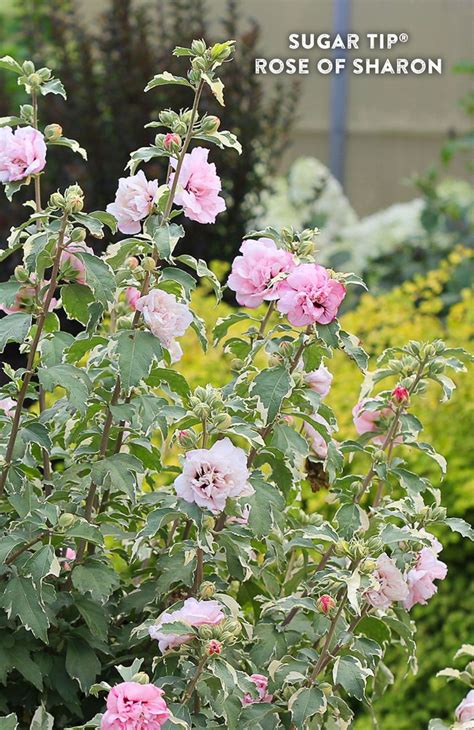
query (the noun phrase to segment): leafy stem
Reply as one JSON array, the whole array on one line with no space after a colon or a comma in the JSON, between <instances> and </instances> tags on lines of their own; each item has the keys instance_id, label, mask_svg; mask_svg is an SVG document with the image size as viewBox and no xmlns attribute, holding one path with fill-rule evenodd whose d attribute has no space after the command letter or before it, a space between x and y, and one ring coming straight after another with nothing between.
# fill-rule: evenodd
<instances>
[{"instance_id":1,"label":"leafy stem","mask_svg":"<svg viewBox=\"0 0 474 730\"><path fill-rule=\"evenodd\" d=\"M197 683L203 671L208 659L208 655L204 655L197 666L194 674L188 684L181 700L182 704L186 704L190 700L195 689Z\"/></svg>"}]
</instances>

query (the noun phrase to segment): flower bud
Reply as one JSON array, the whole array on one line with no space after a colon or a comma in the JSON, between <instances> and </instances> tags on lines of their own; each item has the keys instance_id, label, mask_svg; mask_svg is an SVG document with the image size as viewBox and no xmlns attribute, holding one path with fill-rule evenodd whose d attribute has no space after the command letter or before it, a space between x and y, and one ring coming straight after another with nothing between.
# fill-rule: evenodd
<instances>
[{"instance_id":1,"label":"flower bud","mask_svg":"<svg viewBox=\"0 0 474 730\"><path fill-rule=\"evenodd\" d=\"M220 627L223 631L228 633L233 636L238 636L241 632L242 628L240 622L235 619L231 618L226 618L221 622Z\"/></svg>"},{"instance_id":2,"label":"flower bud","mask_svg":"<svg viewBox=\"0 0 474 730\"><path fill-rule=\"evenodd\" d=\"M156 263L154 259L152 257L146 256L142 261L142 268L146 271L151 272L155 270L156 268Z\"/></svg>"},{"instance_id":3,"label":"flower bud","mask_svg":"<svg viewBox=\"0 0 474 730\"><path fill-rule=\"evenodd\" d=\"M48 80L51 78L52 74L51 70L45 67L41 67L37 72L41 78L43 82Z\"/></svg>"},{"instance_id":4,"label":"flower bud","mask_svg":"<svg viewBox=\"0 0 474 730\"><path fill-rule=\"evenodd\" d=\"M213 517L209 516L205 516L202 520L202 526L204 530L211 531L214 529L215 525L215 520Z\"/></svg>"},{"instance_id":5,"label":"flower bud","mask_svg":"<svg viewBox=\"0 0 474 730\"><path fill-rule=\"evenodd\" d=\"M174 133L167 133L163 140L163 148L168 151L174 153L179 151L182 142L181 138L178 134Z\"/></svg>"},{"instance_id":6,"label":"flower bud","mask_svg":"<svg viewBox=\"0 0 474 730\"><path fill-rule=\"evenodd\" d=\"M274 367L280 365L282 362L282 358L277 353L273 353L269 358L268 363L270 367Z\"/></svg>"},{"instance_id":7,"label":"flower bud","mask_svg":"<svg viewBox=\"0 0 474 730\"><path fill-rule=\"evenodd\" d=\"M85 230L82 228L78 228L73 230L70 236L71 241L76 242L80 242L85 240L87 235Z\"/></svg>"},{"instance_id":8,"label":"flower bud","mask_svg":"<svg viewBox=\"0 0 474 730\"><path fill-rule=\"evenodd\" d=\"M205 60L201 57L197 57L193 59L191 63L193 71L195 71L202 72L207 70L208 66L208 65Z\"/></svg>"},{"instance_id":9,"label":"flower bud","mask_svg":"<svg viewBox=\"0 0 474 730\"><path fill-rule=\"evenodd\" d=\"M136 269L139 265L139 261L137 257L133 256L131 256L127 259L126 263L127 267L132 270Z\"/></svg>"},{"instance_id":10,"label":"flower bud","mask_svg":"<svg viewBox=\"0 0 474 730\"><path fill-rule=\"evenodd\" d=\"M65 199L63 195L59 192L55 192L50 196L49 201L49 205L53 208L63 208L65 204Z\"/></svg>"},{"instance_id":11,"label":"flower bud","mask_svg":"<svg viewBox=\"0 0 474 730\"><path fill-rule=\"evenodd\" d=\"M409 392L407 388L401 385L397 385L391 394L394 401L400 404L408 402L409 398Z\"/></svg>"},{"instance_id":12,"label":"flower bud","mask_svg":"<svg viewBox=\"0 0 474 730\"><path fill-rule=\"evenodd\" d=\"M220 125L220 119L216 116L206 116L202 123L202 131L206 134L212 135L219 129Z\"/></svg>"},{"instance_id":13,"label":"flower bud","mask_svg":"<svg viewBox=\"0 0 474 730\"><path fill-rule=\"evenodd\" d=\"M374 560L369 558L369 559L364 560L360 567L361 572L364 574L370 574L374 572L377 567L377 562Z\"/></svg>"},{"instance_id":14,"label":"flower bud","mask_svg":"<svg viewBox=\"0 0 474 730\"><path fill-rule=\"evenodd\" d=\"M178 119L178 115L172 109L168 109L160 112L159 117L160 122L165 126L170 126Z\"/></svg>"},{"instance_id":15,"label":"flower bud","mask_svg":"<svg viewBox=\"0 0 474 730\"><path fill-rule=\"evenodd\" d=\"M207 649L207 653L210 655L220 654L222 650L222 643L214 639L211 639L208 645Z\"/></svg>"},{"instance_id":16,"label":"flower bud","mask_svg":"<svg viewBox=\"0 0 474 730\"><path fill-rule=\"evenodd\" d=\"M180 136L184 136L186 134L187 130L187 125L184 121L180 120L178 120L172 125L173 131L176 135Z\"/></svg>"},{"instance_id":17,"label":"flower bud","mask_svg":"<svg viewBox=\"0 0 474 730\"><path fill-rule=\"evenodd\" d=\"M223 44L217 43L211 49L211 58L215 61L221 62L227 59L232 53L232 48L228 46Z\"/></svg>"},{"instance_id":18,"label":"flower bud","mask_svg":"<svg viewBox=\"0 0 474 730\"><path fill-rule=\"evenodd\" d=\"M331 696L333 692L333 688L331 684L327 683L321 683L319 686L325 696L327 697Z\"/></svg>"},{"instance_id":19,"label":"flower bud","mask_svg":"<svg viewBox=\"0 0 474 730\"><path fill-rule=\"evenodd\" d=\"M196 54L196 56L202 56L202 54L206 52L207 47L205 42L202 38L198 40L194 40L191 44L191 48L192 52Z\"/></svg>"},{"instance_id":20,"label":"flower bud","mask_svg":"<svg viewBox=\"0 0 474 730\"><path fill-rule=\"evenodd\" d=\"M226 413L221 413L216 416L214 420L214 424L215 428L221 431L226 431L230 427L232 423L232 419L230 415Z\"/></svg>"},{"instance_id":21,"label":"flower bud","mask_svg":"<svg viewBox=\"0 0 474 730\"><path fill-rule=\"evenodd\" d=\"M133 676L131 681L143 685L149 684L150 680L148 675L144 672L139 672L134 675Z\"/></svg>"},{"instance_id":22,"label":"flower bud","mask_svg":"<svg viewBox=\"0 0 474 730\"><path fill-rule=\"evenodd\" d=\"M211 599L214 595L216 591L216 587L212 582L208 581L204 581L201 585L199 592L200 597L205 600Z\"/></svg>"},{"instance_id":23,"label":"flower bud","mask_svg":"<svg viewBox=\"0 0 474 730\"><path fill-rule=\"evenodd\" d=\"M199 403L192 409L195 415L200 421L206 420L210 417L211 413L211 409L209 405L205 403Z\"/></svg>"},{"instance_id":24,"label":"flower bud","mask_svg":"<svg viewBox=\"0 0 474 730\"><path fill-rule=\"evenodd\" d=\"M239 371L243 366L243 360L239 358L235 358L231 360L230 366L232 370Z\"/></svg>"},{"instance_id":25,"label":"flower bud","mask_svg":"<svg viewBox=\"0 0 474 730\"><path fill-rule=\"evenodd\" d=\"M333 597L328 594L324 594L317 599L317 605L318 611L326 615L330 613L334 608L336 606L336 602Z\"/></svg>"},{"instance_id":26,"label":"flower bud","mask_svg":"<svg viewBox=\"0 0 474 730\"><path fill-rule=\"evenodd\" d=\"M334 552L337 557L343 557L348 555L350 551L349 543L345 540L341 539L336 542L334 546Z\"/></svg>"},{"instance_id":27,"label":"flower bud","mask_svg":"<svg viewBox=\"0 0 474 730\"><path fill-rule=\"evenodd\" d=\"M42 83L42 79L39 73L34 72L36 73L31 73L27 78L27 82L30 87L35 89L39 87Z\"/></svg>"},{"instance_id":28,"label":"flower bud","mask_svg":"<svg viewBox=\"0 0 474 730\"><path fill-rule=\"evenodd\" d=\"M62 127L58 124L53 123L46 126L44 130L44 136L48 141L57 139L61 137L63 132Z\"/></svg>"},{"instance_id":29,"label":"flower bud","mask_svg":"<svg viewBox=\"0 0 474 730\"><path fill-rule=\"evenodd\" d=\"M14 276L17 282L24 283L28 281L29 277L29 275L27 271L23 266L19 265L15 267L14 272Z\"/></svg>"},{"instance_id":30,"label":"flower bud","mask_svg":"<svg viewBox=\"0 0 474 730\"><path fill-rule=\"evenodd\" d=\"M75 515L71 513L66 512L61 515L56 525L61 529L65 530L72 526L76 521L77 519Z\"/></svg>"},{"instance_id":31,"label":"flower bud","mask_svg":"<svg viewBox=\"0 0 474 730\"><path fill-rule=\"evenodd\" d=\"M65 208L71 213L77 213L83 210L84 202L84 193L79 185L73 185L68 187L65 191Z\"/></svg>"},{"instance_id":32,"label":"flower bud","mask_svg":"<svg viewBox=\"0 0 474 730\"><path fill-rule=\"evenodd\" d=\"M213 627L207 624L198 627L198 633L199 637L207 641L212 639L214 634L214 630Z\"/></svg>"},{"instance_id":33,"label":"flower bud","mask_svg":"<svg viewBox=\"0 0 474 730\"><path fill-rule=\"evenodd\" d=\"M30 60L26 60L22 65L22 69L24 73L24 74L29 75L34 73L35 71L35 67L34 63Z\"/></svg>"},{"instance_id":34,"label":"flower bud","mask_svg":"<svg viewBox=\"0 0 474 730\"><path fill-rule=\"evenodd\" d=\"M196 443L196 435L193 430L187 429L183 429L178 432L177 439L180 446L184 449L191 449L195 447Z\"/></svg>"}]
</instances>

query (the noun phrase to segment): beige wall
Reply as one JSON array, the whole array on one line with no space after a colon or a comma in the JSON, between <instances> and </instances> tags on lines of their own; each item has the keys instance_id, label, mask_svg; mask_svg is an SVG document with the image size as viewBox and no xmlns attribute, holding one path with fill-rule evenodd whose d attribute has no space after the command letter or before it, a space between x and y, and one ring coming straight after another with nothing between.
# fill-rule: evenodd
<instances>
[{"instance_id":1,"label":"beige wall","mask_svg":"<svg viewBox=\"0 0 474 730\"><path fill-rule=\"evenodd\" d=\"M445 60L443 76L350 76L349 81L346 174L346 191L356 210L363 214L400 200L410 199L415 194L405 181L415 173L424 171L436 159L440 146L449 132L466 130L466 118L458 107L458 100L469 90L470 80L466 74L452 74L451 69L454 63L474 58L474 0L352 0L352 30L361 34L369 32L407 32L410 41L390 51L378 51L377 55L416 57L441 57ZM261 55L267 57L309 56L314 59L331 53L319 51L289 51L288 36L291 32L332 32L332 0L242 0L243 17L254 17L262 27ZM286 157L285 164L300 154L314 155L327 162L329 150L329 117L330 77L314 73L301 77L301 96L294 142ZM85 14L91 19L104 0L82 0ZM225 0L208 0L218 18L225 4ZM372 55L365 44L361 50L350 52L358 56ZM464 175L464 168L459 160L452 170ZM265 77L263 83L272 84L271 77Z\"/></svg>"}]
</instances>

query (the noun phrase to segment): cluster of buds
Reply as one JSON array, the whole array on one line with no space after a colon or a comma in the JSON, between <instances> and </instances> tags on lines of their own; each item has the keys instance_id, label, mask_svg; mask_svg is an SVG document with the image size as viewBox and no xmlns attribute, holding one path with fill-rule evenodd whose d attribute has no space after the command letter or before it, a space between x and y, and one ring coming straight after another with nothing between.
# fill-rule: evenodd
<instances>
[{"instance_id":1,"label":"cluster of buds","mask_svg":"<svg viewBox=\"0 0 474 730\"><path fill-rule=\"evenodd\" d=\"M201 639L207 643L208 642L215 641L220 644L230 644L234 643L241 632L241 624L236 620L232 618L226 618L218 624L213 626L208 624L200 626L198 629L198 634Z\"/></svg>"},{"instance_id":2,"label":"cluster of buds","mask_svg":"<svg viewBox=\"0 0 474 730\"><path fill-rule=\"evenodd\" d=\"M327 615L332 612L336 605L336 601L331 595L327 594L322 594L317 600L317 608L319 612L325 614L323 615Z\"/></svg>"},{"instance_id":3,"label":"cluster of buds","mask_svg":"<svg viewBox=\"0 0 474 730\"><path fill-rule=\"evenodd\" d=\"M65 190L64 195L58 191L52 194L49 199L49 206L54 209L61 209L71 214L81 212L84 206L84 193L79 185L75 184L70 186Z\"/></svg>"},{"instance_id":4,"label":"cluster of buds","mask_svg":"<svg viewBox=\"0 0 474 730\"><path fill-rule=\"evenodd\" d=\"M210 428L216 431L224 431L228 429L231 424L231 416L225 412L224 404L221 393L218 389L214 388L209 384L204 387L198 386L189 399L189 406L191 411L199 420L208 422Z\"/></svg>"},{"instance_id":5,"label":"cluster of buds","mask_svg":"<svg viewBox=\"0 0 474 730\"><path fill-rule=\"evenodd\" d=\"M234 49L234 41L229 41L222 43L216 43L211 47L207 47L204 40L200 39L192 42L189 55L193 56L191 62L191 69L188 74L188 78L192 83L196 83L200 81L203 73L212 74L213 70L226 61L230 59Z\"/></svg>"},{"instance_id":6,"label":"cluster of buds","mask_svg":"<svg viewBox=\"0 0 474 730\"><path fill-rule=\"evenodd\" d=\"M292 227L284 227L280 233L280 238L284 248L292 252L300 259L306 259L313 256L315 252L315 247L316 237L320 230L316 228L306 229L300 232L296 232Z\"/></svg>"},{"instance_id":7,"label":"cluster of buds","mask_svg":"<svg viewBox=\"0 0 474 730\"><path fill-rule=\"evenodd\" d=\"M24 75L20 76L17 83L24 85L28 93L39 88L42 84L51 79L53 73L47 68L43 67L37 70L36 69L34 64L31 60L27 60L22 65L22 70Z\"/></svg>"},{"instance_id":8,"label":"cluster of buds","mask_svg":"<svg viewBox=\"0 0 474 730\"><path fill-rule=\"evenodd\" d=\"M367 559L371 554L380 552L383 546L382 542L379 537L375 536L365 540L358 537L355 537L349 541L341 539L335 543L334 550L335 555L339 557L347 557L354 561L362 561Z\"/></svg>"}]
</instances>

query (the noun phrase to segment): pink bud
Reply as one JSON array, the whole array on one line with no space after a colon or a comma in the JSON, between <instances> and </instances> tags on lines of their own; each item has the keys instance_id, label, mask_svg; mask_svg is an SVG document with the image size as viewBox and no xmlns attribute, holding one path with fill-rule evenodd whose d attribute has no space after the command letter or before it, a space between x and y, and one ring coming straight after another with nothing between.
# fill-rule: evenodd
<instances>
[{"instance_id":1,"label":"pink bud","mask_svg":"<svg viewBox=\"0 0 474 730\"><path fill-rule=\"evenodd\" d=\"M127 303L131 309L136 310L136 303L141 296L140 292L137 288L133 287L128 287L125 292L125 296Z\"/></svg>"},{"instance_id":2,"label":"pink bud","mask_svg":"<svg viewBox=\"0 0 474 730\"><path fill-rule=\"evenodd\" d=\"M329 594L324 594L318 598L317 604L318 610L322 613L326 615L334 608L336 604L335 600Z\"/></svg>"},{"instance_id":3,"label":"pink bud","mask_svg":"<svg viewBox=\"0 0 474 730\"><path fill-rule=\"evenodd\" d=\"M409 392L407 388L402 386L398 385L391 393L393 399L398 403L403 403L409 401Z\"/></svg>"},{"instance_id":4,"label":"pink bud","mask_svg":"<svg viewBox=\"0 0 474 730\"><path fill-rule=\"evenodd\" d=\"M222 650L222 643L214 639L209 642L208 647L208 653L209 655L220 654Z\"/></svg>"},{"instance_id":5,"label":"pink bud","mask_svg":"<svg viewBox=\"0 0 474 730\"><path fill-rule=\"evenodd\" d=\"M163 147L168 151L176 151L181 145L181 138L178 134L174 133L167 133L164 138L163 143Z\"/></svg>"},{"instance_id":6,"label":"pink bud","mask_svg":"<svg viewBox=\"0 0 474 730\"><path fill-rule=\"evenodd\" d=\"M138 258L134 256L130 256L127 260L127 265L131 270L135 269L139 266L139 262Z\"/></svg>"}]
</instances>

